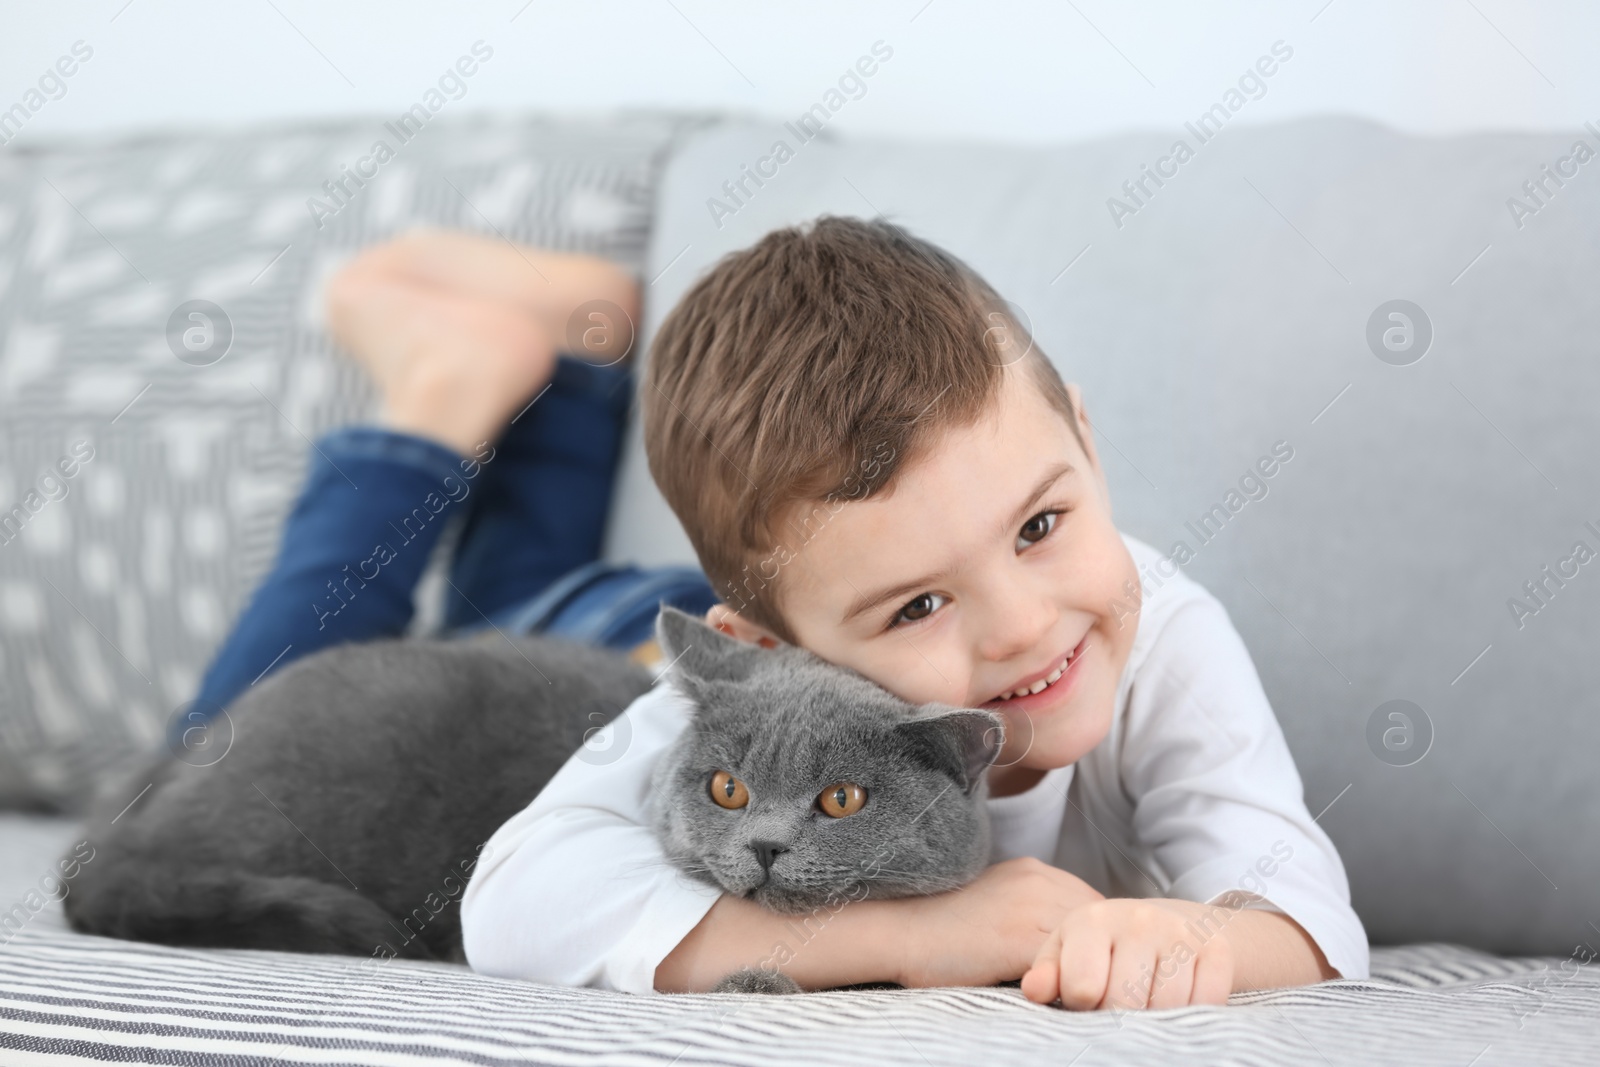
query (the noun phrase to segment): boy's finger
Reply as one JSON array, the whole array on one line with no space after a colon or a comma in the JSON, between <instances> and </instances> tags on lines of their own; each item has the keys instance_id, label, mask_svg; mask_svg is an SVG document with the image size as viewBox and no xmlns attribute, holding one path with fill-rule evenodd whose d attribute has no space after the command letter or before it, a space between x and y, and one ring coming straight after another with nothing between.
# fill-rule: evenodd
<instances>
[{"instance_id":1,"label":"boy's finger","mask_svg":"<svg viewBox=\"0 0 1600 1067\"><path fill-rule=\"evenodd\" d=\"M1112 948L1110 973L1104 1000L1100 1006L1122 1010L1137 1010L1148 1006L1157 953L1156 946L1134 940L1118 940Z\"/></svg>"},{"instance_id":2,"label":"boy's finger","mask_svg":"<svg viewBox=\"0 0 1600 1067\"><path fill-rule=\"evenodd\" d=\"M1215 954L1202 951L1195 961L1192 983L1188 1003L1196 1005L1225 1005L1232 990L1233 974L1231 959L1221 959Z\"/></svg>"},{"instance_id":3,"label":"boy's finger","mask_svg":"<svg viewBox=\"0 0 1600 1067\"><path fill-rule=\"evenodd\" d=\"M1021 991L1031 1001L1042 1004L1049 1004L1057 998L1060 969L1061 930L1059 926L1049 937L1036 956L1030 968L1024 975L1021 982Z\"/></svg>"},{"instance_id":4,"label":"boy's finger","mask_svg":"<svg viewBox=\"0 0 1600 1067\"><path fill-rule=\"evenodd\" d=\"M1190 1004L1195 965L1192 956L1186 952L1182 956L1172 949L1158 957L1155 970L1149 1007L1154 1009L1163 1008L1183 1007Z\"/></svg>"},{"instance_id":5,"label":"boy's finger","mask_svg":"<svg viewBox=\"0 0 1600 1067\"><path fill-rule=\"evenodd\" d=\"M1109 934L1099 927L1084 923L1066 923L1060 930L1058 991L1064 1008L1074 1010L1092 1010L1099 1006L1105 996L1111 968L1112 942Z\"/></svg>"}]
</instances>

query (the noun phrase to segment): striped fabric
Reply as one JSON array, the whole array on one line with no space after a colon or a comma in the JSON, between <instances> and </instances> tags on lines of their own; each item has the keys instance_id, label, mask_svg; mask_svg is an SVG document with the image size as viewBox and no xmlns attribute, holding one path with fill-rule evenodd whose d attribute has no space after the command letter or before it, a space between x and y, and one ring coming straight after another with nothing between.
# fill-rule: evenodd
<instances>
[{"instance_id":1,"label":"striped fabric","mask_svg":"<svg viewBox=\"0 0 1600 1067\"><path fill-rule=\"evenodd\" d=\"M1370 981L1337 981L1309 988L1237 995L1229 1007L1118 1014L1074 1014L1030 1004L1014 987L833 992L792 997L701 995L647 997L485 978L454 966L237 951L179 950L76 935L64 929L54 907L0 947L0 1064L17 1067L70 1062L206 1065L281 1064L752 1064L1054 1064L1326 1064L1404 1063L1408 1066L1594 1062L1600 998L1600 968L1561 959L1504 959L1444 944L1374 950Z\"/></svg>"}]
</instances>

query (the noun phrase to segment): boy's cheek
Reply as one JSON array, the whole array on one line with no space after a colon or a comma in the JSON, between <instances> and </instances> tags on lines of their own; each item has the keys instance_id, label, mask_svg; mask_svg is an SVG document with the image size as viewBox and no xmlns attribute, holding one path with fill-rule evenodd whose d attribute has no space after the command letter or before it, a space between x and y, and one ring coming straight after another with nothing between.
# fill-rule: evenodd
<instances>
[{"instance_id":1,"label":"boy's cheek","mask_svg":"<svg viewBox=\"0 0 1600 1067\"><path fill-rule=\"evenodd\" d=\"M808 649L832 662L855 670L901 699L914 704L941 702L960 704L965 702L968 691L968 675L944 663L937 649L921 641L914 648L910 643L893 639L889 642L875 642L870 654L863 654L858 644L854 652L844 651L831 655L826 651L807 645Z\"/></svg>"},{"instance_id":2,"label":"boy's cheek","mask_svg":"<svg viewBox=\"0 0 1600 1067\"><path fill-rule=\"evenodd\" d=\"M910 661L896 664L892 672L883 672L885 676L876 678L865 670L861 672L904 701L918 705L936 702L952 703L958 706L966 702L967 688L955 682L952 672L922 659L913 654ZM942 680L934 671L942 669L950 681Z\"/></svg>"}]
</instances>

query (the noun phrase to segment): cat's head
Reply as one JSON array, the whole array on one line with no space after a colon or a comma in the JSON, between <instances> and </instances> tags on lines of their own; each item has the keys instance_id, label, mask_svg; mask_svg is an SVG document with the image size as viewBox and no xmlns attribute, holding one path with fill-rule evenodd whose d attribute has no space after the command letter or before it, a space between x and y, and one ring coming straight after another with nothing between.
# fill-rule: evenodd
<instances>
[{"instance_id":1,"label":"cat's head","mask_svg":"<svg viewBox=\"0 0 1600 1067\"><path fill-rule=\"evenodd\" d=\"M663 680L690 700L691 725L662 758L654 777L654 827L670 860L689 874L771 909L794 914L855 899L928 894L964 885L986 866L990 843L984 772L1000 753L1004 722L990 711L905 703L857 673L828 663L796 646L766 649L722 635L694 617L665 605L657 619L657 639L670 665Z\"/></svg>"}]
</instances>

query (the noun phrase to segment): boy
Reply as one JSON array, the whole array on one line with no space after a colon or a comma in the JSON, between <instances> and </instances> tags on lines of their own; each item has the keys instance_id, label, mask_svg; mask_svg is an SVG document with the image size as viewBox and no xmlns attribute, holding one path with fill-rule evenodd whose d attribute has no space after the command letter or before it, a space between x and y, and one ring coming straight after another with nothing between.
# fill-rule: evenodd
<instances>
[{"instance_id":1,"label":"boy","mask_svg":"<svg viewBox=\"0 0 1600 1067\"><path fill-rule=\"evenodd\" d=\"M1007 723L1005 747L989 778L995 837L991 868L963 890L910 900L862 901L800 924L670 870L646 825L653 763L688 721L667 664L660 683L567 764L541 795L492 837L462 902L468 961L481 972L644 993L704 990L740 966L776 966L808 989L887 979L910 987L1020 980L1029 999L1081 1009L1223 1003L1231 991L1367 976L1367 944L1336 851L1305 809L1298 775L1243 644L1217 600L1181 574L1144 602L1137 575L1158 553L1117 531L1082 397L999 309L1000 298L960 261L886 223L824 217L808 228L779 231L716 264L661 326L641 391L650 470L690 537L717 595L705 618L719 631L766 646L788 641L861 673L906 700L994 708Z\"/></svg>"},{"instance_id":2,"label":"boy","mask_svg":"<svg viewBox=\"0 0 1600 1067\"><path fill-rule=\"evenodd\" d=\"M981 310L1001 305L959 262L885 224L828 219L807 232L782 231L715 268L663 327L644 396L651 465L727 603L691 568L640 570L595 561L628 401L627 351L638 287L611 264L462 234L417 232L360 255L329 288L329 326L370 373L383 401L378 425L340 428L320 438L275 560L173 732L173 747L207 743L202 725L259 678L322 646L404 633L411 620L413 587L449 519L461 518L445 591L444 632L545 630L626 649L644 642L663 599L758 644L793 639L911 699L991 705L1008 720L1008 746L990 775L995 864L964 890L913 901L862 901L805 928L669 872L642 820L650 762L684 724L671 684L659 685L572 762L531 806L494 836L463 900L468 957L482 971L642 992L701 989L746 963L778 966L809 988L888 978L912 986L1022 980L1028 997L1081 1008L1218 1002L1234 989L1366 976L1367 950L1336 853L1304 809L1294 768L1243 646L1217 602L1180 575L1141 605L1135 567L1156 554L1111 527L1105 485L1079 398L1030 347ZM789 505L775 548L754 535ZM845 618L860 599L899 594ZM1187 904L1214 899L1250 910Z\"/></svg>"}]
</instances>

